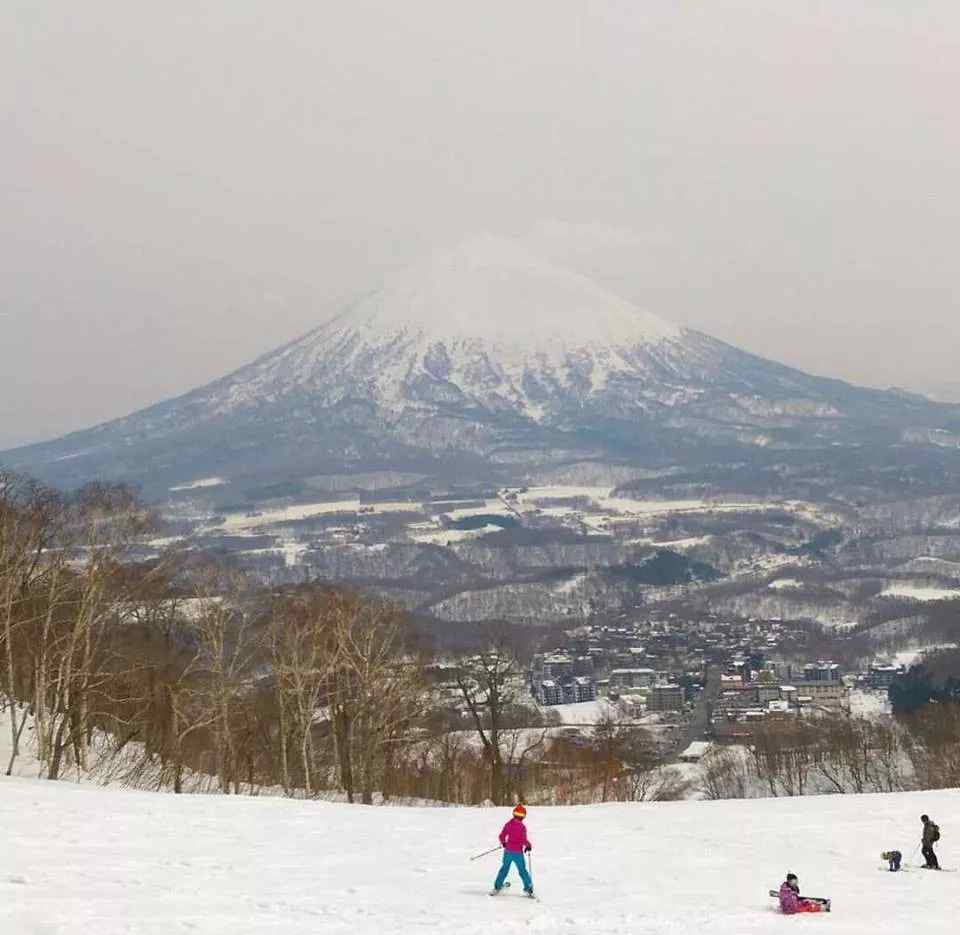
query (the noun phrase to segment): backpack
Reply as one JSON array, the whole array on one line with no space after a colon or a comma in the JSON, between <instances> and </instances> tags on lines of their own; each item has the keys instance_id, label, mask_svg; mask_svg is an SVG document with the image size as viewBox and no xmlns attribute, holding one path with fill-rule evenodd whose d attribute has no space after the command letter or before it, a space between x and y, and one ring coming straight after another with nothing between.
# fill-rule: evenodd
<instances>
[{"instance_id":1,"label":"backpack","mask_svg":"<svg viewBox=\"0 0 960 935\"><path fill-rule=\"evenodd\" d=\"M931 841L936 842L940 840L940 835L939 826L935 823L931 822Z\"/></svg>"}]
</instances>

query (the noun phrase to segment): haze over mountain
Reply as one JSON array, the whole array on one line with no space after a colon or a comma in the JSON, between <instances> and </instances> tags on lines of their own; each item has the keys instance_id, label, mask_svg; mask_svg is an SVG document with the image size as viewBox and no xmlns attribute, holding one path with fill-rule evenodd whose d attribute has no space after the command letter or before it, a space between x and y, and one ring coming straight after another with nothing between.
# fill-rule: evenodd
<instances>
[{"instance_id":1,"label":"haze over mountain","mask_svg":"<svg viewBox=\"0 0 960 935\"><path fill-rule=\"evenodd\" d=\"M750 451L951 444L960 410L907 394L860 389L758 358L699 332L669 323L609 292L585 276L541 259L516 242L483 234L427 258L300 339L207 386L113 422L1 456L5 464L56 484L73 485L95 477L131 481L152 494L213 474L254 482L288 481L333 471L412 468L441 477L492 482L529 479L540 466L583 458L632 461L741 456Z\"/></svg>"}]
</instances>

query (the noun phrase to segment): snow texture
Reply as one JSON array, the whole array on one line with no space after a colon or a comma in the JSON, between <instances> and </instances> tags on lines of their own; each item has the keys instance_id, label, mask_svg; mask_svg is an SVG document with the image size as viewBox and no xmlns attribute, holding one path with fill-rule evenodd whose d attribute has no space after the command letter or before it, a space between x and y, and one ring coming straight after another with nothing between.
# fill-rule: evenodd
<instances>
[{"instance_id":1,"label":"snow texture","mask_svg":"<svg viewBox=\"0 0 960 935\"><path fill-rule=\"evenodd\" d=\"M944 866L956 866L959 853L946 821L960 806L958 791L716 802L696 802L529 809L528 828L534 847L533 874L540 902L523 899L516 885L495 901L487 896L499 861L495 853L471 863L469 857L495 845L507 809L355 807L310 801L125 792L1 777L0 811L8 861L0 878L5 935L170 935L179 931L212 935L405 935L438 931L472 935L548 932L552 935L693 935L714 930L745 935L822 930L838 935L874 935L878 932L954 932L957 882L953 874L877 872L881 850L897 847L909 862L920 831L919 814L927 812L946 830L939 848ZM802 892L834 898L830 917L784 918L767 894L789 870L799 875Z\"/></svg>"}]
</instances>

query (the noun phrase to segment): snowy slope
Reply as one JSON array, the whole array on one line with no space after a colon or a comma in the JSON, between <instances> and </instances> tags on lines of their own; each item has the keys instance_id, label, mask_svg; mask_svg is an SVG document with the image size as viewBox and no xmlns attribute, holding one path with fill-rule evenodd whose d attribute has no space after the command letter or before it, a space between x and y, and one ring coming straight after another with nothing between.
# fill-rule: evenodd
<instances>
[{"instance_id":1,"label":"snowy slope","mask_svg":"<svg viewBox=\"0 0 960 935\"><path fill-rule=\"evenodd\" d=\"M528 823L535 850L534 875L541 902L530 902L512 890L495 899L486 895L496 868L495 854L471 863L467 857L494 844L506 810L369 808L272 799L193 797L99 790L66 784L0 778L0 819L7 857L0 879L5 935L169 935L179 931L212 935L383 935L438 932L472 935L548 932L558 935L688 935L828 931L840 935L921 930L929 935L954 931L959 880L957 874L878 873L880 850L898 846L908 857L919 834L919 813L926 811L941 823L943 865L957 866L960 844L952 843L950 818L960 804L960 792L767 800L532 809ZM835 899L831 916L783 918L766 894L788 870L799 873L802 891Z\"/></svg>"}]
</instances>

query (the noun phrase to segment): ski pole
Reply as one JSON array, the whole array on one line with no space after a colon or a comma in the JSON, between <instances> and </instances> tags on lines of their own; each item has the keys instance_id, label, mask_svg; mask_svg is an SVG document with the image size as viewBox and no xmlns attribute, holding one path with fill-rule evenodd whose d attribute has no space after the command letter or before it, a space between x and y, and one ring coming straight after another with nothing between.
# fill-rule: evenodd
<instances>
[{"instance_id":1,"label":"ski pole","mask_svg":"<svg viewBox=\"0 0 960 935\"><path fill-rule=\"evenodd\" d=\"M502 845L497 846L474 856L469 859L472 861L501 849Z\"/></svg>"}]
</instances>

